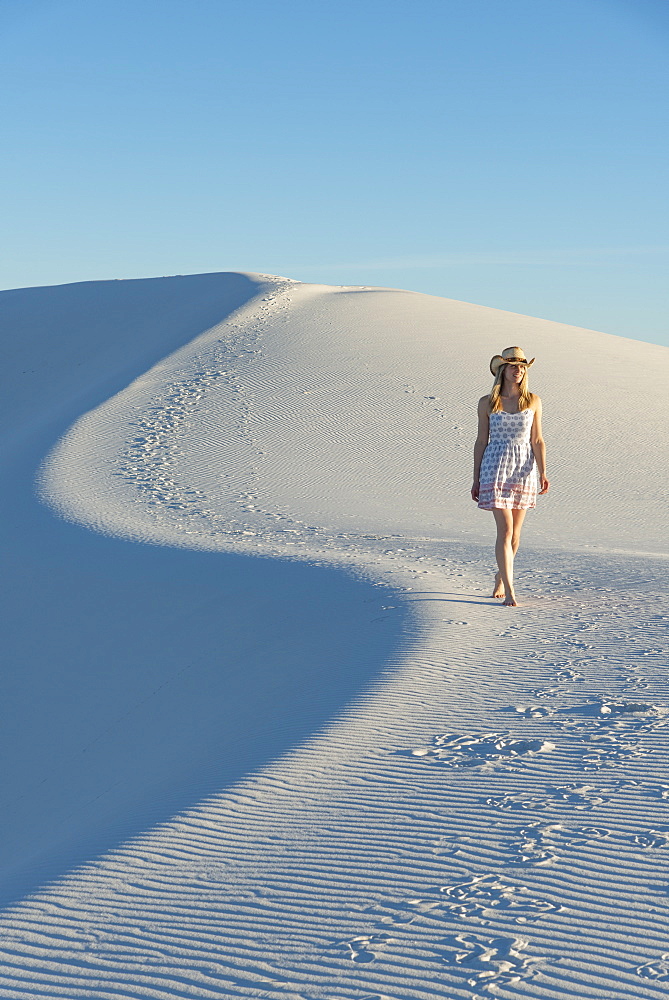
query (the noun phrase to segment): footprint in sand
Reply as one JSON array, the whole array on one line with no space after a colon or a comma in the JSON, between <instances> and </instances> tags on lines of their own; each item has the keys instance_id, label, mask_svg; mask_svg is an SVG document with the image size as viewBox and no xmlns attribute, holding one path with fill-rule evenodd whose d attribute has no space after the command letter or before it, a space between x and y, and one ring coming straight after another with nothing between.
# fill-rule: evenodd
<instances>
[{"instance_id":1,"label":"footprint in sand","mask_svg":"<svg viewBox=\"0 0 669 1000\"><path fill-rule=\"evenodd\" d=\"M536 822L521 828L518 832L519 840L511 843L510 848L514 853L506 864L530 867L546 866L554 863L560 858L555 841L557 837L564 829L561 823L546 823Z\"/></svg>"},{"instance_id":2,"label":"footprint in sand","mask_svg":"<svg viewBox=\"0 0 669 1000\"><path fill-rule=\"evenodd\" d=\"M434 738L431 746L419 748L411 751L412 756L422 758L451 767L469 767L490 764L507 764L517 758L550 752L555 749L555 744L539 739L525 739L512 736L507 733L492 732L479 735L467 735L445 734Z\"/></svg>"},{"instance_id":3,"label":"footprint in sand","mask_svg":"<svg viewBox=\"0 0 669 1000\"><path fill-rule=\"evenodd\" d=\"M526 886L516 884L495 873L473 876L465 881L430 889L421 897L380 902L371 909L377 913L379 925L421 924L426 921L433 927L436 919L480 921L505 919L524 924L536 921L546 914L562 910L562 906L549 900L535 897ZM387 940L384 934L374 937L359 937L347 942L347 946L364 955L356 961L370 961L363 953L372 954L374 942Z\"/></svg>"},{"instance_id":4,"label":"footprint in sand","mask_svg":"<svg viewBox=\"0 0 669 1000\"><path fill-rule=\"evenodd\" d=\"M371 908L378 916L378 925L407 925L419 921L422 916L438 916L441 900L434 897L422 897L400 900L396 899L381 901Z\"/></svg>"},{"instance_id":5,"label":"footprint in sand","mask_svg":"<svg viewBox=\"0 0 669 1000\"><path fill-rule=\"evenodd\" d=\"M550 805L550 799L534 795L528 792L501 793L500 795L488 797L482 800L485 804L495 809L517 811L531 811L547 809Z\"/></svg>"},{"instance_id":6,"label":"footprint in sand","mask_svg":"<svg viewBox=\"0 0 669 1000\"><path fill-rule=\"evenodd\" d=\"M574 849L597 840L611 836L611 831L605 828L583 826L572 829L562 823L547 823L535 822L518 830L519 840L509 846L516 852L507 864L528 867L536 867L549 865L558 861L564 851Z\"/></svg>"},{"instance_id":7,"label":"footprint in sand","mask_svg":"<svg viewBox=\"0 0 669 1000\"><path fill-rule=\"evenodd\" d=\"M511 917L516 923L525 923L539 918L547 913L561 910L560 906L547 900L531 897L527 887L515 885L505 881L495 874L486 874L449 886L442 887L439 891L448 898L448 903L442 909L451 916L472 919L486 919L503 915Z\"/></svg>"},{"instance_id":8,"label":"footprint in sand","mask_svg":"<svg viewBox=\"0 0 669 1000\"><path fill-rule=\"evenodd\" d=\"M636 974L643 978L659 982L669 982L669 953L664 953L660 958L656 960L637 967Z\"/></svg>"},{"instance_id":9,"label":"footprint in sand","mask_svg":"<svg viewBox=\"0 0 669 1000\"><path fill-rule=\"evenodd\" d=\"M575 669L571 668L563 668L555 676L555 682L562 684L584 680L584 675Z\"/></svg>"},{"instance_id":10,"label":"footprint in sand","mask_svg":"<svg viewBox=\"0 0 669 1000\"><path fill-rule=\"evenodd\" d=\"M567 717L559 723L563 731L577 732L583 745L583 759L584 770L598 770L604 767L618 767L630 760L651 754L654 750L642 742L640 737L666 725L666 707L641 702L604 700L571 707L560 712Z\"/></svg>"},{"instance_id":11,"label":"footprint in sand","mask_svg":"<svg viewBox=\"0 0 669 1000\"><path fill-rule=\"evenodd\" d=\"M531 811L550 809L557 802L565 804L578 811L591 810L609 801L610 795L622 786L622 781L608 786L598 786L582 783L574 783L548 787L546 796L537 796L527 792L516 792L487 797L481 801L495 809Z\"/></svg>"},{"instance_id":12,"label":"footprint in sand","mask_svg":"<svg viewBox=\"0 0 669 1000\"><path fill-rule=\"evenodd\" d=\"M556 710L551 707L547 706L522 705L510 706L506 711L512 711L526 718L541 718L553 715Z\"/></svg>"},{"instance_id":13,"label":"footprint in sand","mask_svg":"<svg viewBox=\"0 0 669 1000\"><path fill-rule=\"evenodd\" d=\"M617 791L620 785L610 786L597 786L584 783L571 783L560 786L554 786L550 791L554 800L564 803L577 811L588 811L604 804L609 801L611 792Z\"/></svg>"},{"instance_id":14,"label":"footprint in sand","mask_svg":"<svg viewBox=\"0 0 669 1000\"><path fill-rule=\"evenodd\" d=\"M449 937L444 942L448 947L442 959L449 965L460 968L468 975L467 983L485 994L496 994L498 987L516 984L532 976L538 963L543 962L544 958L527 956L524 952L529 941L518 937L507 938L503 937L486 938L463 934Z\"/></svg>"},{"instance_id":15,"label":"footprint in sand","mask_svg":"<svg viewBox=\"0 0 669 1000\"><path fill-rule=\"evenodd\" d=\"M461 846L456 839L444 837L440 837L435 841L433 843L432 850L432 854L442 857L455 856L461 850Z\"/></svg>"},{"instance_id":16,"label":"footprint in sand","mask_svg":"<svg viewBox=\"0 0 669 1000\"><path fill-rule=\"evenodd\" d=\"M649 797L658 799L669 800L669 785L662 784L647 787L647 793Z\"/></svg>"},{"instance_id":17,"label":"footprint in sand","mask_svg":"<svg viewBox=\"0 0 669 1000\"><path fill-rule=\"evenodd\" d=\"M382 946L390 940L389 936L384 934L378 934L374 935L360 935L339 944L348 950L348 958L352 961L359 964L365 964L374 961L377 957L377 953L372 949Z\"/></svg>"},{"instance_id":18,"label":"footprint in sand","mask_svg":"<svg viewBox=\"0 0 669 1000\"><path fill-rule=\"evenodd\" d=\"M642 676L632 676L624 678L627 682L623 688L623 692L631 692L647 690L650 686Z\"/></svg>"},{"instance_id":19,"label":"footprint in sand","mask_svg":"<svg viewBox=\"0 0 669 1000\"><path fill-rule=\"evenodd\" d=\"M669 843L669 828L665 827L659 831L655 830L635 834L631 839L633 843L644 850L662 848L666 847Z\"/></svg>"},{"instance_id":20,"label":"footprint in sand","mask_svg":"<svg viewBox=\"0 0 669 1000\"><path fill-rule=\"evenodd\" d=\"M566 830L564 835L568 840L568 846L579 846L583 844L589 843L595 840L608 838L613 834L611 830L604 828L583 826L578 828L573 832Z\"/></svg>"},{"instance_id":21,"label":"footprint in sand","mask_svg":"<svg viewBox=\"0 0 669 1000\"><path fill-rule=\"evenodd\" d=\"M557 696L563 694L563 689L559 687L552 687L548 688L543 688L535 689L531 692L534 698L552 698Z\"/></svg>"}]
</instances>

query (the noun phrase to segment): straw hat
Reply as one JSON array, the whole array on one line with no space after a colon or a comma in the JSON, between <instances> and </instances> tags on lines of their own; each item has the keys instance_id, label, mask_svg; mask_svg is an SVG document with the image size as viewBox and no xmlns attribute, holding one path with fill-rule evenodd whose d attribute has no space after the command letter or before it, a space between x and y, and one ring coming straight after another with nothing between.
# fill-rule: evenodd
<instances>
[{"instance_id":1,"label":"straw hat","mask_svg":"<svg viewBox=\"0 0 669 1000\"><path fill-rule=\"evenodd\" d=\"M490 370L496 378L500 368L504 364L522 364L528 367L534 363L535 358L529 361L525 358L525 354L521 348L517 346L513 346L503 350L501 355L495 355L490 362Z\"/></svg>"}]
</instances>

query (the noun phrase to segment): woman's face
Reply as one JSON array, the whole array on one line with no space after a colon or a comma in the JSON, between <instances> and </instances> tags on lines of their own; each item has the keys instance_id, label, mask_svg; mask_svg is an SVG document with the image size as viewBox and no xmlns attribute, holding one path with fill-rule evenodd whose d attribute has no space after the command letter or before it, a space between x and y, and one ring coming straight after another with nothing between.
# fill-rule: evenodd
<instances>
[{"instance_id":1,"label":"woman's face","mask_svg":"<svg viewBox=\"0 0 669 1000\"><path fill-rule=\"evenodd\" d=\"M504 379L507 384L518 384L522 381L525 371L525 366L518 364L506 364L505 367Z\"/></svg>"}]
</instances>

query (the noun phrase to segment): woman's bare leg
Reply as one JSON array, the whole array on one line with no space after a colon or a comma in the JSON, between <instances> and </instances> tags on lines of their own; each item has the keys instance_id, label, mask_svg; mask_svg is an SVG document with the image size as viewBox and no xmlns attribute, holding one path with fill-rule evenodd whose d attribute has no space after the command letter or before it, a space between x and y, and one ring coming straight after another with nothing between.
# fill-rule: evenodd
<instances>
[{"instance_id":1,"label":"woman's bare leg","mask_svg":"<svg viewBox=\"0 0 669 1000\"><path fill-rule=\"evenodd\" d=\"M514 559L519 547L521 532L526 510L511 510L512 522L512 529L511 546ZM503 598L505 595L505 589L501 574L498 570L495 578L494 589L491 596L497 598Z\"/></svg>"},{"instance_id":2,"label":"woman's bare leg","mask_svg":"<svg viewBox=\"0 0 669 1000\"><path fill-rule=\"evenodd\" d=\"M517 606L513 585L513 565L514 553L512 545L512 540L514 533L513 519L511 510L496 508L493 511L497 529L495 552L498 567L505 594L504 605L509 606Z\"/></svg>"},{"instance_id":3,"label":"woman's bare leg","mask_svg":"<svg viewBox=\"0 0 669 1000\"><path fill-rule=\"evenodd\" d=\"M524 509L515 509L511 511L513 526L513 532L511 541L514 558L519 547L522 527L525 516L527 511Z\"/></svg>"}]
</instances>

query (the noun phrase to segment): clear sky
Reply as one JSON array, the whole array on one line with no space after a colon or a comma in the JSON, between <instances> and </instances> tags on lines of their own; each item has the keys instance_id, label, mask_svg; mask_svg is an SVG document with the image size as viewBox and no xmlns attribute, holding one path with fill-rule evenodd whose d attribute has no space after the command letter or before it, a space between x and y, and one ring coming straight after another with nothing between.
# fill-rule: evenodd
<instances>
[{"instance_id":1,"label":"clear sky","mask_svg":"<svg viewBox=\"0 0 669 1000\"><path fill-rule=\"evenodd\" d=\"M409 288L660 343L669 343L668 126L669 2L662 0L126 0L2 0L0 11L3 200L0 287L226 270L262 271L315 282Z\"/></svg>"}]
</instances>

